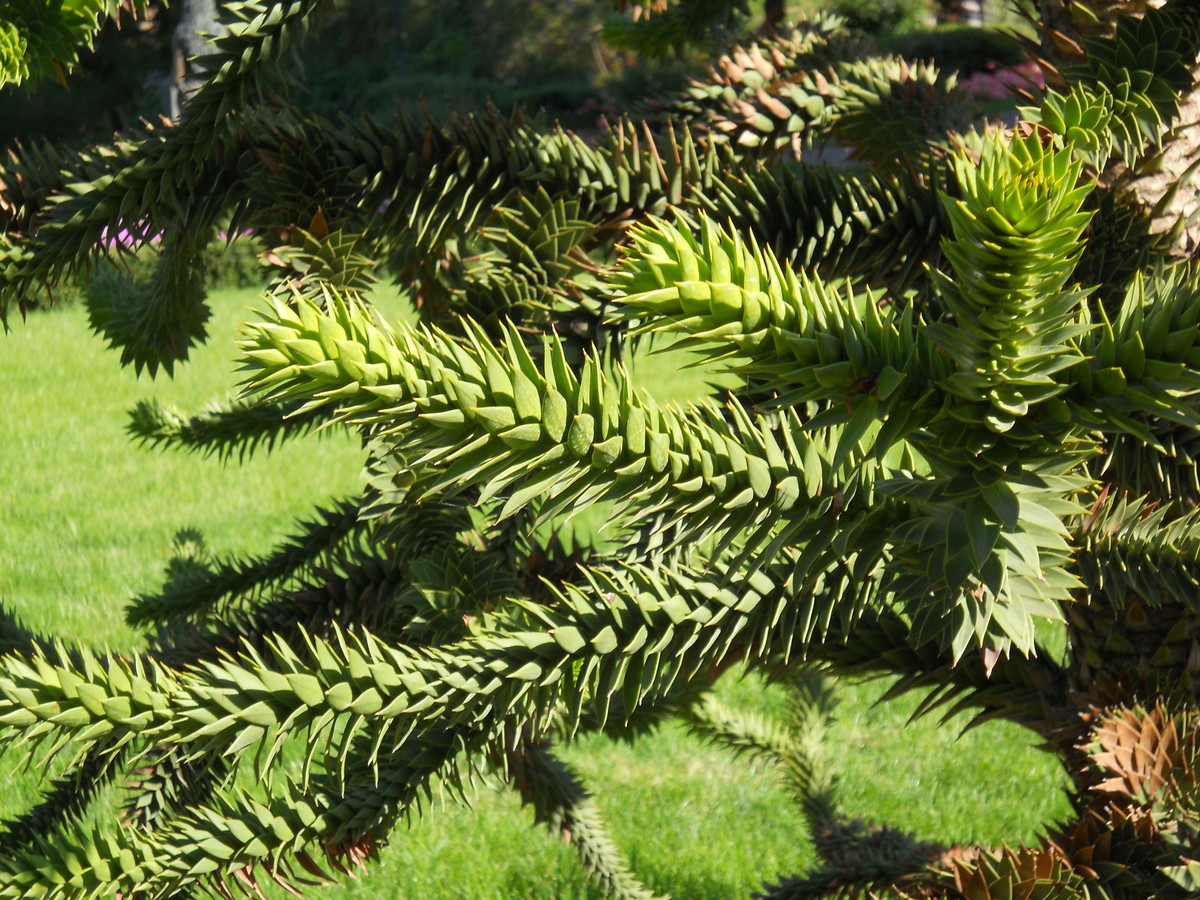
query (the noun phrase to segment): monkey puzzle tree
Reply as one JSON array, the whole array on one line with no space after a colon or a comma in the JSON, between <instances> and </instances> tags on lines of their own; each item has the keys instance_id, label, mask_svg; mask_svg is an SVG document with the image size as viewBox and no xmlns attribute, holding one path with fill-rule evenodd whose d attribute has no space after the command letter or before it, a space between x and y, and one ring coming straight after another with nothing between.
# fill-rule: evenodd
<instances>
[{"instance_id":1,"label":"monkey puzzle tree","mask_svg":"<svg viewBox=\"0 0 1200 900\"><path fill-rule=\"evenodd\" d=\"M1175 118L1200 44L1200 3L1179 2L1113 23L1014 129L974 129L947 76L901 59L863 59L836 19L821 18L727 53L703 80L655 105L664 127L623 122L596 142L513 118L326 122L271 102L267 77L320 9L314 0L227 5L229 28L179 123L78 153L26 147L4 170L2 295L9 310L105 253L105 228L163 237L154 276L95 297L92 323L137 368L170 370L205 333L201 249L219 226L269 235L280 271L241 344L244 396L225 408L190 417L149 403L133 412L133 434L153 443L234 457L322 426L361 433L370 471L361 494L317 511L287 543L253 559L210 559L182 547L161 590L130 602L128 620L150 631L146 652L110 655L32 635L10 621L0 671L0 726L5 737L70 761L39 806L6 826L0 896L174 895L283 881L360 864L438 781L455 786L481 768L506 778L542 820L571 840L594 877L617 896L651 896L620 859L579 781L553 754L553 742L587 729L625 735L674 716L733 748L777 761L821 857L816 869L764 888L766 896L1191 897L1200 889L1197 718L1200 376L1200 288L1194 263L1170 258L1151 209L1101 172L1149 165ZM936 847L842 815L819 739L830 711L821 671L898 676L895 689L923 692L922 707L1012 720L1032 730L1073 776L1073 815L1031 848ZM654 402L621 361L644 336L675 339L740 377L740 387L683 408ZM740 661L787 685L794 703L787 724L758 723L720 708L709 688ZM617 553L563 547L553 529L574 511L609 502ZM388 325L369 306L370 286L386 274L411 289L425 323ZM78 825L95 795L136 771L123 820ZM652 41L716 19L712 0L691 0ZM825 140L849 147L858 166L837 170L803 161ZM1069 646L1060 660L1039 646L1041 628L1065 623Z\"/></svg>"}]
</instances>

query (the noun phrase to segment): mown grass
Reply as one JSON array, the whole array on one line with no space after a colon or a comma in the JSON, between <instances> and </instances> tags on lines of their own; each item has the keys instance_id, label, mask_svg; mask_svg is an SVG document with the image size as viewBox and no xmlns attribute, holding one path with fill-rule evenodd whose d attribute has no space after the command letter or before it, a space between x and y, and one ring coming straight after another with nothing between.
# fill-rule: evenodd
<instances>
[{"instance_id":1,"label":"mown grass","mask_svg":"<svg viewBox=\"0 0 1200 900\"><path fill-rule=\"evenodd\" d=\"M348 434L304 439L239 465L137 447L125 435L126 410L152 395L189 410L232 391L233 327L255 300L251 292L215 294L212 339L173 380L138 380L89 332L81 309L35 314L0 340L0 377L7 400L0 427L0 600L36 630L115 649L136 646L140 637L123 623L121 608L130 597L157 585L176 529L197 527L220 554L264 550L314 504L355 491L363 456ZM595 791L615 837L643 878L660 892L701 900L746 896L765 879L802 868L811 859L794 811L768 771L698 741L674 725L628 746L590 736L561 751ZM932 718L907 724L915 699L876 704L883 685L845 685L831 749L841 758L842 797L847 813L907 827L924 839L994 841L1030 840L1040 824L1065 811L1055 763L1033 750L1017 728L990 724L959 737L961 719L941 729ZM330 891L329 896L454 900L588 898L601 896L587 884L569 849L539 833L511 794L481 785L470 809L436 802L413 827L402 827L364 879ZM638 380L678 399L696 388L705 375L659 355L636 363ZM11 775L16 756L0 759L0 814L12 816L36 797L35 772ZM729 678L721 690L740 708L777 709L780 695L752 678Z\"/></svg>"}]
</instances>

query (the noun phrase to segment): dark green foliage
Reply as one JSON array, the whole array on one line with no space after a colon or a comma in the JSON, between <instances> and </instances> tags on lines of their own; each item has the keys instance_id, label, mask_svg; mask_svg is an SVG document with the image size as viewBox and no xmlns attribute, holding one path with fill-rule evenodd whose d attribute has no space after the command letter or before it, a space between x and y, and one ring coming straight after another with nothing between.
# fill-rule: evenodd
<instances>
[{"instance_id":1,"label":"dark green foliage","mask_svg":"<svg viewBox=\"0 0 1200 900\"><path fill-rule=\"evenodd\" d=\"M920 275L922 264L936 264L941 254L941 239L950 230L945 210L929 190L913 190L915 186L932 184L954 193L943 166L934 165L923 177L902 173L890 176L867 173L859 175L826 166L765 168L744 178L715 185L713 190L694 201L718 221L727 219L771 248L777 256L798 267L816 269L829 278L852 274L873 285L893 285L898 292Z\"/></svg>"},{"instance_id":2,"label":"dark green foliage","mask_svg":"<svg viewBox=\"0 0 1200 900\"><path fill-rule=\"evenodd\" d=\"M910 59L930 61L943 71L958 72L961 77L988 70L990 65L1009 66L1024 61L1025 55L1018 43L1007 33L1000 30L967 26L943 26L936 29L915 30L891 36L878 42L880 49Z\"/></svg>"},{"instance_id":3,"label":"dark green foliage","mask_svg":"<svg viewBox=\"0 0 1200 900\"><path fill-rule=\"evenodd\" d=\"M203 619L207 609L234 602L248 594L293 579L298 571L307 569L351 534L357 519L357 502L347 501L329 511L318 511L319 519L310 523L288 544L281 546L268 558L231 561L212 561L205 551L202 537L183 534L177 537L176 552L168 568L166 583L159 594L143 596L131 603L126 613L130 624L143 626L176 620Z\"/></svg>"},{"instance_id":4,"label":"dark green foliage","mask_svg":"<svg viewBox=\"0 0 1200 900\"><path fill-rule=\"evenodd\" d=\"M711 41L715 33L732 29L739 17L749 15L747 0L669 0L649 7L638 6L631 10L632 17L615 17L609 20L604 31L604 38L612 45L650 57L660 56L672 51L680 52L687 46ZM624 0L618 0L617 7L624 12L629 4Z\"/></svg>"},{"instance_id":5,"label":"dark green foliage","mask_svg":"<svg viewBox=\"0 0 1200 900\"><path fill-rule=\"evenodd\" d=\"M519 102L532 110L546 109L555 116L572 113L589 99L599 97L605 67L620 70L620 62L594 35L609 12L603 4L547 1L531 5L510 0L434 2L430 0L407 0L402 4L376 0L355 0L337 5L324 16L316 39L306 45L296 88L288 91L288 99L331 119L347 109L362 109L386 118L402 106L414 108L418 99L439 117L448 112L482 111L490 103L504 110Z\"/></svg>"},{"instance_id":6,"label":"dark green foliage","mask_svg":"<svg viewBox=\"0 0 1200 900\"><path fill-rule=\"evenodd\" d=\"M830 11L845 18L851 27L876 36L883 36L905 31L923 23L928 14L928 3L924 0L836 0L830 6ZM921 58L918 54L912 58Z\"/></svg>"},{"instance_id":7,"label":"dark green foliage","mask_svg":"<svg viewBox=\"0 0 1200 900\"><path fill-rule=\"evenodd\" d=\"M113 0L78 0L72 3L48 4L32 0L11 0L0 14L0 83L17 84L57 77L61 79L78 64L81 49L91 46L101 27L123 9L135 17L145 15L148 5L147 0L132 0L123 4Z\"/></svg>"},{"instance_id":8,"label":"dark green foliage","mask_svg":"<svg viewBox=\"0 0 1200 900\"><path fill-rule=\"evenodd\" d=\"M76 70L66 75L66 85L51 77L26 90L11 84L0 88L0 148L31 140L110 142L116 132L134 126L141 116L154 121L163 110L162 91L154 86L166 78L169 65L171 35L175 22L174 10L149 2L145 15L135 21L125 14L120 28L111 20L98 32L93 50L83 52Z\"/></svg>"},{"instance_id":9,"label":"dark green foliage","mask_svg":"<svg viewBox=\"0 0 1200 900\"><path fill-rule=\"evenodd\" d=\"M92 280L87 294L90 322L93 329L121 351L122 364L133 364L139 374L144 366L153 377L160 364L170 375L176 360L186 360L190 348L207 337L205 325L210 316L205 297L203 260L204 244L194 239L173 236L167 238L159 251L153 276L141 282L112 269Z\"/></svg>"}]
</instances>

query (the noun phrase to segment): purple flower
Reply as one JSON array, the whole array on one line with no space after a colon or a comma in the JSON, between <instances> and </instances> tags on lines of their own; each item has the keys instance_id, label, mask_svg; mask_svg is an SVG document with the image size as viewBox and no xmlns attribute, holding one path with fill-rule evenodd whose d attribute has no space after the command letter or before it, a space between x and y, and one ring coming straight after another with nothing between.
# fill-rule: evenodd
<instances>
[{"instance_id":1,"label":"purple flower","mask_svg":"<svg viewBox=\"0 0 1200 900\"><path fill-rule=\"evenodd\" d=\"M113 250L120 248L129 249L134 249L145 244L158 244L162 239L163 232L159 231L151 233L149 223L143 220L132 224L118 223L119 227L104 226L98 243L106 249Z\"/></svg>"},{"instance_id":2,"label":"purple flower","mask_svg":"<svg viewBox=\"0 0 1200 900\"><path fill-rule=\"evenodd\" d=\"M988 71L975 73L962 81L958 87L975 100L998 100L1013 97L1020 91L1043 90L1046 86L1042 70L1035 62L1029 61L1015 66L998 68L994 62L988 63Z\"/></svg>"}]
</instances>

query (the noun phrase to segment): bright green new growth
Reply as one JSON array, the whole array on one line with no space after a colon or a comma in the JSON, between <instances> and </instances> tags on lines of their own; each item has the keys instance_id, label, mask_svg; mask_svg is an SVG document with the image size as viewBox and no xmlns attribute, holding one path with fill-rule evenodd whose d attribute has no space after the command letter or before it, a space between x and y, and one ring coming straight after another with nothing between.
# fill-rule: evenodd
<instances>
[{"instance_id":1,"label":"bright green new growth","mask_svg":"<svg viewBox=\"0 0 1200 900\"><path fill-rule=\"evenodd\" d=\"M362 493L316 512L284 545L253 559L211 560L197 535L181 538L162 590L131 602L128 621L156 629L144 653L117 655L53 643L13 627L12 653L0 659L0 737L70 764L38 810L7 827L0 897L212 893L356 867L442 783L458 793L481 771L502 777L616 897L652 897L621 858L579 779L553 756L553 744L588 730L626 737L669 718L778 768L821 857L817 868L763 888L767 897L1183 897L1194 891L1199 751L1194 682L1198 647L1200 300L1195 266L1166 257L1143 209L1101 177L1114 160L1133 172L1166 140L1200 42L1200 7L1183 1L1116 25L1016 129L964 130L962 121L918 115L954 88L934 70L894 60L848 60L857 44L831 19L730 53L710 82L660 106L690 121L659 132L625 122L595 142L501 118L328 123L258 101L276 56L299 38L320 3L234 4L235 25L179 125L73 158L32 150L4 182L4 309L100 255L103 228L167 229L154 278L93 300L92 322L138 369L170 368L204 332L198 253L219 222L264 234L279 272L241 342L242 398L194 417L148 403L133 411L131 431L143 441L231 458L323 426L358 432L368 461ZM894 691L924 691L921 707L1017 721L1069 766L1076 817L1032 848L942 848L843 814L822 736L832 713L824 672L897 676ZM738 384L685 406L657 403L637 378L637 348L675 342ZM712 684L741 662L788 686L786 722L758 722L715 705ZM730 10L710 1L670 4L637 40L688 39ZM91 799L132 771L153 773L124 795L135 824L80 825ZM874 168L837 170L774 158L832 135ZM421 324L386 323L369 300L383 276L401 282L417 303ZM572 515L599 503L609 512L605 540L568 548L555 534ZM1038 643L1048 624L1065 624L1068 651L1057 661ZM896 160L897 126L913 121L913 153Z\"/></svg>"}]
</instances>

